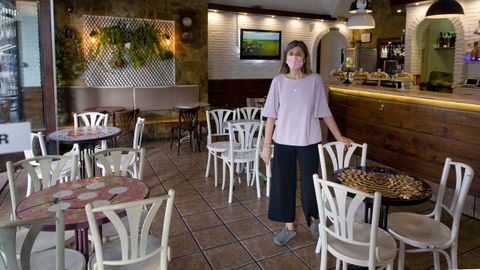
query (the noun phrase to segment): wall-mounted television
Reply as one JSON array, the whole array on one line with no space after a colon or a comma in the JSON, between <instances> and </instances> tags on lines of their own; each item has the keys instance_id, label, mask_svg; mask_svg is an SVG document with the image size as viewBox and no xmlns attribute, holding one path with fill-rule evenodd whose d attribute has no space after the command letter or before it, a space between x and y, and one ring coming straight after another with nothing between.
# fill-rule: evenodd
<instances>
[{"instance_id":1,"label":"wall-mounted television","mask_svg":"<svg viewBox=\"0 0 480 270\"><path fill-rule=\"evenodd\" d=\"M276 60L280 60L281 42L281 31L258 30L256 29L241 29L240 38L240 42L241 46L240 51L240 59Z\"/></svg>"}]
</instances>

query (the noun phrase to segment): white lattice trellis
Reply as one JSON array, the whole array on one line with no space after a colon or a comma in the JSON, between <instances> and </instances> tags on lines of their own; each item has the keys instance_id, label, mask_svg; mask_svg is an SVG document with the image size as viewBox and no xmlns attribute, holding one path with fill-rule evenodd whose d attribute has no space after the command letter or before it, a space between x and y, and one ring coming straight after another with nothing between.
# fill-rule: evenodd
<instances>
[{"instance_id":1,"label":"white lattice trellis","mask_svg":"<svg viewBox=\"0 0 480 270\"><path fill-rule=\"evenodd\" d=\"M129 30L137 29L141 25L145 23L150 23L160 34L171 36L171 41L168 48L174 53L174 21L158 20L125 18L101 16L93 16L85 15L83 18L83 29L84 45L86 57L86 82L87 86L154 86L175 85L175 62L174 57L167 60L162 60L158 57L153 58L140 67L133 67L129 62L128 57L125 58L125 66L118 68L111 67L108 63L113 56L113 50L107 49L103 49L93 57L91 53L95 50L95 45L89 41L90 33L95 30L98 33L101 28L113 26L121 24Z\"/></svg>"}]
</instances>

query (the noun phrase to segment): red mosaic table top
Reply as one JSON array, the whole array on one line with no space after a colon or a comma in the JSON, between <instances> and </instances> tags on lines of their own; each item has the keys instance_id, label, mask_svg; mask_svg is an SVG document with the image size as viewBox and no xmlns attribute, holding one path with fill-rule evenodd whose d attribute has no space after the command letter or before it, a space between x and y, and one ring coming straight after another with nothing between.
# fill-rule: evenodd
<instances>
[{"instance_id":1,"label":"red mosaic table top","mask_svg":"<svg viewBox=\"0 0 480 270\"><path fill-rule=\"evenodd\" d=\"M21 201L16 208L17 218L22 219L37 218L51 216L55 216L57 209L62 209L64 213L65 225L66 230L76 229L89 226L84 208L87 203L91 203L95 207L143 199L147 197L149 190L145 183L140 180L121 176L106 176L70 181L70 182L58 184L35 193ZM101 214L97 214L97 221L102 222L105 217ZM49 226L45 229L56 229L53 223Z\"/></svg>"}]
</instances>

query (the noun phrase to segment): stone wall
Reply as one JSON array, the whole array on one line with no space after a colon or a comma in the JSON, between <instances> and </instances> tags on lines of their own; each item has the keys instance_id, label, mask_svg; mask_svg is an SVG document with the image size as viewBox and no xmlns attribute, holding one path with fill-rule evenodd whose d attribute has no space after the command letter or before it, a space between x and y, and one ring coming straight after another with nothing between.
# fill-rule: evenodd
<instances>
[{"instance_id":1,"label":"stone wall","mask_svg":"<svg viewBox=\"0 0 480 270\"><path fill-rule=\"evenodd\" d=\"M175 50L176 72L176 84L198 84L200 88L201 101L207 101L208 84L207 61L208 57L207 46L207 0L145 0L141 1L125 0L76 0L66 1L54 0L55 22L55 29L62 31L67 24L81 34L82 26L82 15L88 15L109 16L152 19L171 20L175 21ZM180 13L185 9L193 10L194 16L194 41L191 43L185 43L180 40ZM75 86L85 85L84 77L82 76L71 84ZM71 14L67 11L69 7L72 8Z\"/></svg>"},{"instance_id":2,"label":"stone wall","mask_svg":"<svg viewBox=\"0 0 480 270\"><path fill-rule=\"evenodd\" d=\"M405 29L405 10L402 11L402 13L398 13L390 7L390 1L376 0L372 0L372 4L373 12L370 14L374 17L376 24L376 28L369 30L353 30L353 41L360 41L360 35L363 33L371 33L371 42L367 43L358 43L354 44L358 47L361 46L361 47L376 48L378 39L393 38L400 38L403 32L402 30Z\"/></svg>"}]
</instances>

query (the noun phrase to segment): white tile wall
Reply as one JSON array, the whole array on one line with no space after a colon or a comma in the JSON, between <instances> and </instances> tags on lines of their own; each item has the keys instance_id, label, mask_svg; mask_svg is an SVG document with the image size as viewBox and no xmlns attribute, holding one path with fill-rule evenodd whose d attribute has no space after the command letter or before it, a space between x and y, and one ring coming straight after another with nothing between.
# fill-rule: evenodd
<instances>
[{"instance_id":1,"label":"white tile wall","mask_svg":"<svg viewBox=\"0 0 480 270\"><path fill-rule=\"evenodd\" d=\"M473 34L474 30L478 27L478 22L480 19L480 0L457 0L464 7L465 16L458 18L449 19L454 26L456 34L456 42L454 66L454 83L460 83L464 81L465 77L465 68L464 57L465 53L468 49L468 44L471 44L475 41L480 41L480 36ZM420 5L411 4L407 6L406 16L405 59L405 69L414 74L420 74L421 68L421 44L424 33L428 25L431 20L425 19L425 15L432 1L420 2Z\"/></svg>"},{"instance_id":2,"label":"white tile wall","mask_svg":"<svg viewBox=\"0 0 480 270\"><path fill-rule=\"evenodd\" d=\"M319 42L322 36L329 32L329 28L336 27L350 42L352 34L343 23L312 20L304 19L298 20L294 18L278 16L274 18L270 16L249 14L245 15L229 12L210 12L208 18L208 69L209 79L249 79L272 78L277 74L277 69L279 65L279 60L240 60L239 37L240 29L257 29L282 31L282 52L289 42L296 39L304 41L309 48L311 54L312 64L312 70L316 69L316 50Z\"/></svg>"}]
</instances>

